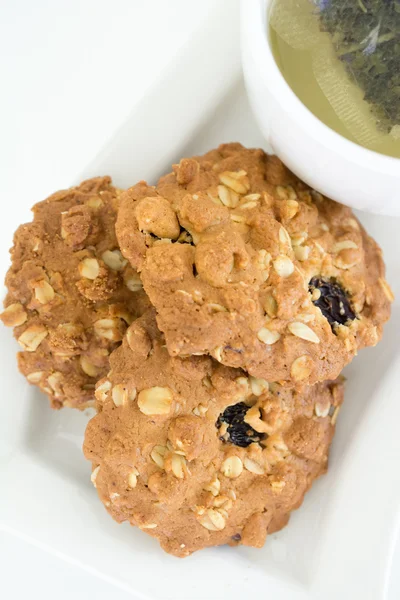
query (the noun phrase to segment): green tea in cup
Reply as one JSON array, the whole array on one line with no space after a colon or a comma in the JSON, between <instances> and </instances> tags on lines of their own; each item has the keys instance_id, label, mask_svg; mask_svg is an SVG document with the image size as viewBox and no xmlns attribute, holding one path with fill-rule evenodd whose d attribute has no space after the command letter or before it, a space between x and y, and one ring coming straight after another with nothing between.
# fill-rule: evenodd
<instances>
[{"instance_id":1,"label":"green tea in cup","mask_svg":"<svg viewBox=\"0 0 400 600\"><path fill-rule=\"evenodd\" d=\"M297 96L317 118L339 134L364 147L389 156L400 157L400 0L275 0L269 13L270 38L275 60L287 82Z\"/></svg>"}]
</instances>

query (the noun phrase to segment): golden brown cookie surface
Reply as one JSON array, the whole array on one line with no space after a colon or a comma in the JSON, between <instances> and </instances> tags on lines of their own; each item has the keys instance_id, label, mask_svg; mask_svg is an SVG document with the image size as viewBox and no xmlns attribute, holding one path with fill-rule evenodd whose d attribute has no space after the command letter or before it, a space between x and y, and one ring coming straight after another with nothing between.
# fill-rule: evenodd
<instances>
[{"instance_id":1,"label":"golden brown cookie surface","mask_svg":"<svg viewBox=\"0 0 400 600\"><path fill-rule=\"evenodd\" d=\"M169 356L155 322L154 314L151 310L131 325L121 346L111 356L111 373L98 384L96 392L98 413L87 425L84 447L85 455L93 464L92 480L108 511L117 522L128 521L158 539L164 550L178 556L185 556L204 547L225 544L244 544L261 548L268 533L281 528L287 523L290 512L301 504L304 495L314 479L326 470L328 452L343 394L343 384L328 382L296 391L247 376L242 370L229 368L206 356L182 358Z\"/></svg>"},{"instance_id":2,"label":"golden brown cookie surface","mask_svg":"<svg viewBox=\"0 0 400 600\"><path fill-rule=\"evenodd\" d=\"M95 382L108 371L110 353L122 339L127 326L147 305L147 299L141 287L139 278L119 252L115 231L115 224L120 193L111 184L110 178L104 177L85 181L78 187L56 193L33 207L34 218L32 223L23 225L17 230L11 252L12 264L6 278L8 293L2 318L4 324L13 327L15 335L23 350L18 356L20 369L27 379L47 393L53 407L69 406L83 408L93 401Z\"/></svg>"},{"instance_id":3,"label":"golden brown cookie surface","mask_svg":"<svg viewBox=\"0 0 400 600\"><path fill-rule=\"evenodd\" d=\"M288 171L278 159L267 155L260 150L247 150L239 144L227 144L201 157L183 160L153 188L142 181L123 195L117 223L117 231L122 253L141 274L144 287L157 311L158 325L165 335L169 351L174 355L210 354L223 364L244 369L254 376L279 381L286 385L311 384L336 377L362 346L375 345L381 337L383 323L389 318L392 294L384 278L384 266L379 247L366 233L350 209L325 198L309 188Z\"/></svg>"}]
</instances>

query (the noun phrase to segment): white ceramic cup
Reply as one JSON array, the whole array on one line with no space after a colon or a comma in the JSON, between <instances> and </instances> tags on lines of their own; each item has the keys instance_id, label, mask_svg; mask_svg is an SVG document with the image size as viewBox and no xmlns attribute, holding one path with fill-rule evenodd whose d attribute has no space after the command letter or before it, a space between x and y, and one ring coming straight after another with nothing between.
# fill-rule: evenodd
<instances>
[{"instance_id":1,"label":"white ceramic cup","mask_svg":"<svg viewBox=\"0 0 400 600\"><path fill-rule=\"evenodd\" d=\"M289 168L313 188L333 199L354 208L382 214L400 216L400 159L389 157L364 148L348 140L329 128L313 115L297 97L286 82L275 62L269 41L268 28L268 13L273 0L241 0L241 34L243 67L250 103L263 135L276 153Z\"/></svg>"}]
</instances>

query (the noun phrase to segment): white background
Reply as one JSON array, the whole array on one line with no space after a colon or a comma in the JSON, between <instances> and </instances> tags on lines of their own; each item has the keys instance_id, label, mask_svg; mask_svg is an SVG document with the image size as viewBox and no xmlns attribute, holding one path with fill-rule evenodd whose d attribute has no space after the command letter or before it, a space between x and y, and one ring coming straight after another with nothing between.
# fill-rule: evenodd
<instances>
[{"instance_id":1,"label":"white background","mask_svg":"<svg viewBox=\"0 0 400 600\"><path fill-rule=\"evenodd\" d=\"M0 129L1 133L0 156L2 191L1 205L6 212L8 203L18 203L19 198L29 196L31 205L57 189L68 186L85 166L106 143L112 133L147 92L152 84L207 16L209 9L217 3L226 4L226 11L235 10L237 0L2 0L0 7L0 50L1 62ZM0 533L0 595L6 600L18 600L28 595L33 598L65 600L86 598L124 600L133 596L49 554L5 533ZM13 231L19 223L29 219L29 213L16 215L0 222L0 251L3 256L10 246ZM400 598L400 574L391 584L391 600ZM400 548L395 559L395 565L400 565Z\"/></svg>"}]
</instances>

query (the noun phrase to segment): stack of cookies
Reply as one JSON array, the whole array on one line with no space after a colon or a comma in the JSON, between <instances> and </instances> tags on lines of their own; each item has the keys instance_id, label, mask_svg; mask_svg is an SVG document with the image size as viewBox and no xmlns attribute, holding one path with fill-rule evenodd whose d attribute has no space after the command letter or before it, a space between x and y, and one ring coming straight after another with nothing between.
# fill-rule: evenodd
<instances>
[{"instance_id":1,"label":"stack of cookies","mask_svg":"<svg viewBox=\"0 0 400 600\"><path fill-rule=\"evenodd\" d=\"M225 144L201 157L183 159L153 187L141 182L124 192L113 187L108 177L93 179L75 188L54 195L34 207L34 222L20 227L15 236L3 322L13 328L22 350L18 358L21 372L48 395L52 408L95 406L97 413L87 426L83 453L93 463L92 480L103 503L115 521L128 521L157 539L166 551L182 557L204 547L224 544L262 547L268 534L283 527L316 477L326 472L329 449L343 396L341 372L362 347L375 345L380 339L384 322L389 318L392 293L384 277L385 270L380 249L349 209L322 196L297 179L276 157L236 144Z\"/></svg>"}]
</instances>

